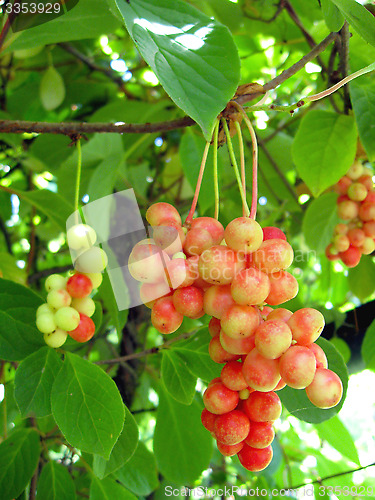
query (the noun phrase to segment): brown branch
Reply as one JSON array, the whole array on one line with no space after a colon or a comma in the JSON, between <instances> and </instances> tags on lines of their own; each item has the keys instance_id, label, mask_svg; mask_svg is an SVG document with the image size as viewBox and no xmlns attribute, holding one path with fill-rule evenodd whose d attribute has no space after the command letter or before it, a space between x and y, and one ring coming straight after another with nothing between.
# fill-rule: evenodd
<instances>
[{"instance_id":1,"label":"brown branch","mask_svg":"<svg viewBox=\"0 0 375 500\"><path fill-rule=\"evenodd\" d=\"M124 82L117 72L116 72L111 69L99 66L90 58L84 54L80 52L77 48L70 44L63 42L58 44L61 48L72 55L87 66L87 67L93 71L99 72L103 74L115 83L119 88L128 98L132 98L133 96L127 92Z\"/></svg>"},{"instance_id":2,"label":"brown branch","mask_svg":"<svg viewBox=\"0 0 375 500\"><path fill-rule=\"evenodd\" d=\"M8 16L1 31L0 36L0 52L2 51L2 47L4 43L6 37L11 27L11 25L16 15L14 12L13 8L11 12ZM13 2L13 6L19 3L21 1L19 0L14 0ZM10 4L11 0L9 0Z\"/></svg>"},{"instance_id":3,"label":"brown branch","mask_svg":"<svg viewBox=\"0 0 375 500\"><path fill-rule=\"evenodd\" d=\"M33 274L28 277L28 282L30 285L42 278L47 277L53 274L66 272L74 268L72 264L69 265L63 266L58 266L51 268L42 270Z\"/></svg>"},{"instance_id":4,"label":"brown branch","mask_svg":"<svg viewBox=\"0 0 375 500\"><path fill-rule=\"evenodd\" d=\"M349 26L346 20L343 26L340 31L340 43L339 50L340 56L341 78L343 79L348 75L350 71L349 64L349 41L350 37ZM343 88L344 98L344 111L347 115L351 106L350 96L349 91L349 86L345 85Z\"/></svg>"},{"instance_id":5,"label":"brown branch","mask_svg":"<svg viewBox=\"0 0 375 500\"><path fill-rule=\"evenodd\" d=\"M243 12L244 16L249 19L256 21L261 22L268 24L274 21L281 13L284 7L284 3L283 0L280 0L277 6L277 10L275 12L271 17L267 19L260 17L253 16L244 11Z\"/></svg>"},{"instance_id":6,"label":"brown branch","mask_svg":"<svg viewBox=\"0 0 375 500\"><path fill-rule=\"evenodd\" d=\"M284 7L287 11L289 15L294 22L301 31L310 47L313 48L317 45L313 38L304 27L296 12L293 7L288 0L283 0ZM327 67L319 56L317 56L318 62L322 69L324 73L328 74Z\"/></svg>"},{"instance_id":7,"label":"brown branch","mask_svg":"<svg viewBox=\"0 0 375 500\"><path fill-rule=\"evenodd\" d=\"M116 364L133 359L136 359L148 356L149 355L158 353L159 351L169 347L169 346L178 341L189 338L197 332L195 330L191 332L186 332L158 346L153 347L145 350L141 352L132 353L121 357L107 360L100 360L95 362L94 364L101 365L105 364L110 365Z\"/></svg>"},{"instance_id":8,"label":"brown branch","mask_svg":"<svg viewBox=\"0 0 375 500\"><path fill-rule=\"evenodd\" d=\"M293 490L298 489L306 486L316 484L320 484L324 481L352 473L363 470L370 467L375 466L375 462L373 462L373 463L353 469L334 474L317 479L307 483L302 483L288 488L286 489Z\"/></svg>"},{"instance_id":9,"label":"brown branch","mask_svg":"<svg viewBox=\"0 0 375 500\"><path fill-rule=\"evenodd\" d=\"M0 133L44 133L61 134L69 136L74 136L78 134L105 133L127 133L131 134L142 133L152 133L166 131L193 126L195 123L191 117L186 116L184 117L170 121L153 123L133 124L95 123L76 122L66 123L35 122L14 120L0 120ZM296 73L301 69L309 62L315 58L337 37L337 33L330 33L325 39L299 61L263 86L264 90L268 91L277 87ZM239 104L243 104L261 96L260 92L239 96L236 100Z\"/></svg>"}]
</instances>

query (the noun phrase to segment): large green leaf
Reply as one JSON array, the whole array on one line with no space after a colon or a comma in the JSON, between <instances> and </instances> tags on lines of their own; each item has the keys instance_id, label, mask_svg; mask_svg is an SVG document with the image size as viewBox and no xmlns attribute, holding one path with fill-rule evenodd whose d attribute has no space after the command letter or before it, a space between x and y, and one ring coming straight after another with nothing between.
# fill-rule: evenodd
<instances>
[{"instance_id":1,"label":"large green leaf","mask_svg":"<svg viewBox=\"0 0 375 500\"><path fill-rule=\"evenodd\" d=\"M34 429L30 428L16 430L5 440L0 445L0 484L1 500L11 500L18 497L27 485L31 478L37 466L40 453L40 444L38 432Z\"/></svg>"},{"instance_id":2,"label":"large green leaf","mask_svg":"<svg viewBox=\"0 0 375 500\"><path fill-rule=\"evenodd\" d=\"M336 416L335 416L329 420L316 425L316 429L321 439L326 441L344 456L346 457L356 464L360 465L358 454L355 444L352 437L347 429L340 419Z\"/></svg>"},{"instance_id":3,"label":"large green leaf","mask_svg":"<svg viewBox=\"0 0 375 500\"><path fill-rule=\"evenodd\" d=\"M155 457L142 442L139 442L137 449L129 461L115 473L116 478L127 488L137 495L140 496L147 496L159 486Z\"/></svg>"},{"instance_id":4,"label":"large green leaf","mask_svg":"<svg viewBox=\"0 0 375 500\"><path fill-rule=\"evenodd\" d=\"M42 299L26 287L4 279L0 279L0 358L11 361L18 361L23 359L44 345L43 335L36 329L35 322L36 309L42 304Z\"/></svg>"},{"instance_id":5,"label":"large green leaf","mask_svg":"<svg viewBox=\"0 0 375 500\"><path fill-rule=\"evenodd\" d=\"M23 418L30 414L40 418L51 414L51 404L50 399L52 386L56 376L62 366L62 362L55 350L46 346L40 349L23 360L17 369L15 379L15 397Z\"/></svg>"},{"instance_id":6,"label":"large green leaf","mask_svg":"<svg viewBox=\"0 0 375 500\"><path fill-rule=\"evenodd\" d=\"M339 222L337 212L337 194L333 193L326 193L311 202L304 216L302 228L306 243L312 249L319 253L324 253L326 247L332 239L334 226Z\"/></svg>"},{"instance_id":7,"label":"large green leaf","mask_svg":"<svg viewBox=\"0 0 375 500\"><path fill-rule=\"evenodd\" d=\"M337 6L332 3L332 0L320 0L322 11L324 16L325 22L329 30L333 32L336 32L340 30L344 23L345 19L343 15L340 11Z\"/></svg>"},{"instance_id":8,"label":"large green leaf","mask_svg":"<svg viewBox=\"0 0 375 500\"><path fill-rule=\"evenodd\" d=\"M200 329L195 335L186 340L181 341L173 345L173 351L177 353L186 363L186 365L193 374L207 382L220 375L222 366L212 361L208 352L208 348L211 337L206 327Z\"/></svg>"},{"instance_id":9,"label":"large green leaf","mask_svg":"<svg viewBox=\"0 0 375 500\"><path fill-rule=\"evenodd\" d=\"M80 0L75 7L65 14L55 19L43 24L25 30L12 35L7 44L9 50L29 49L33 47L67 41L95 38L106 33L112 33L119 27L119 23L102 0Z\"/></svg>"},{"instance_id":10,"label":"large green leaf","mask_svg":"<svg viewBox=\"0 0 375 500\"><path fill-rule=\"evenodd\" d=\"M359 263L356 267L349 269L348 278L349 286L352 293L358 297L362 302L375 291L375 265L372 259L368 256L362 256L362 257Z\"/></svg>"},{"instance_id":11,"label":"large green leaf","mask_svg":"<svg viewBox=\"0 0 375 500\"><path fill-rule=\"evenodd\" d=\"M196 400L188 407L172 399L162 386L160 386L159 401L157 416L157 421L154 434L154 449L158 465L163 475L170 480L179 484L193 483L208 466L212 453L212 439L210 435L202 425L200 419L201 409Z\"/></svg>"},{"instance_id":12,"label":"large green leaf","mask_svg":"<svg viewBox=\"0 0 375 500\"><path fill-rule=\"evenodd\" d=\"M348 383L348 371L341 355L331 343L321 337L315 342L325 351L328 361L328 365L329 369L335 372L341 379L343 386L343 395L339 404L333 408L327 409L321 409L314 406L309 400L306 395L305 390L298 390L286 387L278 393L283 404L292 415L304 421L311 423L319 423L329 419L339 412L345 400Z\"/></svg>"},{"instance_id":13,"label":"large green leaf","mask_svg":"<svg viewBox=\"0 0 375 500\"><path fill-rule=\"evenodd\" d=\"M43 468L38 481L36 500L76 500L75 486L73 480L66 467L54 461L49 461Z\"/></svg>"},{"instance_id":14,"label":"large green leaf","mask_svg":"<svg viewBox=\"0 0 375 500\"><path fill-rule=\"evenodd\" d=\"M74 354L67 353L63 365L56 378L52 388L51 401L53 415L60 429L69 443L85 452L98 454L107 460L122 430L124 423L124 409L121 397L113 380L102 370L97 366Z\"/></svg>"},{"instance_id":15,"label":"large green leaf","mask_svg":"<svg viewBox=\"0 0 375 500\"><path fill-rule=\"evenodd\" d=\"M357 81L353 81L350 85L350 94L359 134L361 142L367 154L369 161L375 161L375 128L373 125L373 118L375 115L375 84L373 79L367 78Z\"/></svg>"},{"instance_id":16,"label":"large green leaf","mask_svg":"<svg viewBox=\"0 0 375 500\"><path fill-rule=\"evenodd\" d=\"M93 467L94 473L101 479L107 476L121 467L133 456L138 444L138 435L139 433L137 424L133 416L125 406L125 421L123 429L114 447L108 460L106 460L102 457L98 455L94 455Z\"/></svg>"},{"instance_id":17,"label":"large green leaf","mask_svg":"<svg viewBox=\"0 0 375 500\"><path fill-rule=\"evenodd\" d=\"M111 478L107 478L100 480L93 475L90 490L90 494L89 499L92 500L137 500L137 497Z\"/></svg>"},{"instance_id":18,"label":"large green leaf","mask_svg":"<svg viewBox=\"0 0 375 500\"><path fill-rule=\"evenodd\" d=\"M367 42L374 46L375 46L375 18L365 7L355 0L331 0L341 11L353 29Z\"/></svg>"},{"instance_id":19,"label":"large green leaf","mask_svg":"<svg viewBox=\"0 0 375 500\"><path fill-rule=\"evenodd\" d=\"M299 174L316 197L325 190L337 182L349 169L355 158L357 138L355 122L354 117L321 110L311 110L302 119L293 143L292 154Z\"/></svg>"},{"instance_id":20,"label":"large green leaf","mask_svg":"<svg viewBox=\"0 0 375 500\"><path fill-rule=\"evenodd\" d=\"M116 300L110 281L107 271L103 275L103 281L100 287L99 292L100 296L103 300L105 309L109 312L113 326L115 327L119 335L121 334L122 330L126 323L128 315L128 310L119 311Z\"/></svg>"},{"instance_id":21,"label":"large green leaf","mask_svg":"<svg viewBox=\"0 0 375 500\"><path fill-rule=\"evenodd\" d=\"M166 91L175 103L200 125L206 138L210 139L215 119L233 96L238 85L240 64L236 47L228 29L181 0L176 0L172 3L168 0L112 0L122 15L130 34L144 58L153 70Z\"/></svg>"},{"instance_id":22,"label":"large green leaf","mask_svg":"<svg viewBox=\"0 0 375 500\"><path fill-rule=\"evenodd\" d=\"M373 321L367 330L363 341L361 351L362 357L365 363L367 368L375 371L375 321Z\"/></svg>"},{"instance_id":23,"label":"large green leaf","mask_svg":"<svg viewBox=\"0 0 375 500\"><path fill-rule=\"evenodd\" d=\"M188 363L174 350L164 350L163 353L161 368L161 374L166 388L170 395L179 402L183 404L191 404L195 394L195 389L197 377L192 374L188 367Z\"/></svg>"}]
</instances>

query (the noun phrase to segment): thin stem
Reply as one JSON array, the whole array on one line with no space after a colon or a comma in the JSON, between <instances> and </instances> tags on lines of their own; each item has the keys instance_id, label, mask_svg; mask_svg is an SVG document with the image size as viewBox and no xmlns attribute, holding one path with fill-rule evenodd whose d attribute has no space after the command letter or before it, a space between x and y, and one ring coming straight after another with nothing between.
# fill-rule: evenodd
<instances>
[{"instance_id":1,"label":"thin stem","mask_svg":"<svg viewBox=\"0 0 375 500\"><path fill-rule=\"evenodd\" d=\"M245 163L245 159L244 146L242 134L241 127L239 122L235 121L235 125L237 132L239 143L240 154L241 174L242 190L243 188L244 195L246 198L246 180ZM243 206L243 215L245 218L245 211Z\"/></svg>"},{"instance_id":2,"label":"thin stem","mask_svg":"<svg viewBox=\"0 0 375 500\"><path fill-rule=\"evenodd\" d=\"M213 173L214 181L215 203L215 209L214 216L218 221L219 215L219 204L220 200L219 195L218 169L218 134L220 121L218 119L214 128L213 143Z\"/></svg>"},{"instance_id":3,"label":"thin stem","mask_svg":"<svg viewBox=\"0 0 375 500\"><path fill-rule=\"evenodd\" d=\"M242 201L243 212L247 217L249 214L249 209L247 203L245 194L242 187L240 174L239 171L234 151L229 129L226 121L223 117L221 121L222 121L223 126L226 136L228 149L232 165L233 166Z\"/></svg>"},{"instance_id":4,"label":"thin stem","mask_svg":"<svg viewBox=\"0 0 375 500\"><path fill-rule=\"evenodd\" d=\"M81 142L79 139L76 144L77 148L77 156L78 154L77 165L76 181L75 192L75 197L74 208L75 212L77 212L79 208L79 200L80 184L81 180L82 162L82 157Z\"/></svg>"},{"instance_id":5,"label":"thin stem","mask_svg":"<svg viewBox=\"0 0 375 500\"><path fill-rule=\"evenodd\" d=\"M255 219L257 210L258 190L258 144L256 134L251 122L247 115L242 107L236 103L236 107L241 113L247 126L251 137L252 145L252 154L253 166L252 173L253 171L252 184L252 201L250 213L250 218Z\"/></svg>"},{"instance_id":6,"label":"thin stem","mask_svg":"<svg viewBox=\"0 0 375 500\"><path fill-rule=\"evenodd\" d=\"M191 224L198 200L200 190L207 158L210 145L210 142L207 142L204 150L201 164L200 168L194 196L190 210L185 222L186 226Z\"/></svg>"}]
</instances>

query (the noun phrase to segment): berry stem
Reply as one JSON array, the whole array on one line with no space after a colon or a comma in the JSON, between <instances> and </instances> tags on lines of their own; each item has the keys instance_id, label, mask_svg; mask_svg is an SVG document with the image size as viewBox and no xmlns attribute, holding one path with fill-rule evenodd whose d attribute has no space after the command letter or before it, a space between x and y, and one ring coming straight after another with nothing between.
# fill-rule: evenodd
<instances>
[{"instance_id":1,"label":"berry stem","mask_svg":"<svg viewBox=\"0 0 375 500\"><path fill-rule=\"evenodd\" d=\"M81 180L82 160L82 156L81 143L80 139L79 139L76 144L78 157L77 162L76 184L75 189L75 200L74 204L75 212L78 212L79 206L79 200L80 184Z\"/></svg>"},{"instance_id":2,"label":"berry stem","mask_svg":"<svg viewBox=\"0 0 375 500\"><path fill-rule=\"evenodd\" d=\"M239 122L235 121L234 123L236 128L239 142L240 155L241 173L242 188L244 193L245 198L246 196L246 180L245 165L245 161L244 146L242 134L241 127ZM243 206L243 216L246 216L245 211Z\"/></svg>"},{"instance_id":3,"label":"berry stem","mask_svg":"<svg viewBox=\"0 0 375 500\"><path fill-rule=\"evenodd\" d=\"M241 198L242 200L243 212L247 217L249 214L249 210L244 192L242 186L240 175L234 151L229 129L226 121L223 117L221 121L222 121L223 126L226 136L228 149L231 161L233 167L240 192Z\"/></svg>"},{"instance_id":4,"label":"berry stem","mask_svg":"<svg viewBox=\"0 0 375 500\"><path fill-rule=\"evenodd\" d=\"M256 134L251 122L243 108L239 104L235 103L236 107L241 113L248 128L251 137L252 143L253 174L252 183L252 200L250 214L250 218L255 220L256 216L257 209L258 191L258 147Z\"/></svg>"},{"instance_id":5,"label":"berry stem","mask_svg":"<svg viewBox=\"0 0 375 500\"><path fill-rule=\"evenodd\" d=\"M200 190L204 172L205 167L207 160L208 153L210 145L210 142L207 142L204 150L201 164L200 168L197 182L194 196L191 207L185 222L185 225L190 225L193 219L194 212L195 212Z\"/></svg>"},{"instance_id":6,"label":"berry stem","mask_svg":"<svg viewBox=\"0 0 375 500\"><path fill-rule=\"evenodd\" d=\"M219 215L219 200L220 202L219 193L218 170L218 134L220 121L217 120L215 125L213 137L213 173L214 181L215 203L215 209L214 216L218 221Z\"/></svg>"}]
</instances>

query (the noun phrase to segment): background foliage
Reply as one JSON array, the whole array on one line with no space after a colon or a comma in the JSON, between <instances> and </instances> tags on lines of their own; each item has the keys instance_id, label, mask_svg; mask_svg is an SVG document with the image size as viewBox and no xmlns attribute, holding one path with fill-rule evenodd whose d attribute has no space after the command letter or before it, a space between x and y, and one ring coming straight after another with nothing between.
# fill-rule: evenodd
<instances>
[{"instance_id":1,"label":"background foliage","mask_svg":"<svg viewBox=\"0 0 375 500\"><path fill-rule=\"evenodd\" d=\"M51 273L68 271L72 266L65 238L65 221L73 210L77 153L74 148L75 134L15 133L10 124L23 131L20 121L47 122L58 127L61 122L112 124L162 124L151 132L132 134L95 133L83 135L82 204L89 203L116 191L133 188L143 214L151 202L170 201L186 216L190 205L205 141L211 134L214 121L240 85L255 82L266 85L308 53L331 32L338 32L322 53L295 72L288 72L279 87L270 85L269 103L289 106L309 94L315 94L375 60L375 30L374 7L351 0L237 0L106 0L81 0L66 15L18 33L2 29L0 60L0 354L0 488L2 500L17 498L63 499L166 498L165 487L204 486L210 488L246 484L247 488L294 488L312 482L317 498L333 492L321 486L375 488L368 464L375 460L369 451L374 443L372 373L375 368L375 265L372 256L363 257L357 268L349 270L323 256L336 222L336 197L331 188L348 169L356 157L370 163L375 160L375 82L372 73L361 77L331 96L290 114L268 110L251 113L259 140L260 173L258 221L283 228L297 253L293 269L301 290L288 307L294 310L307 305L322 310L328 323L320 342L329 359L330 367L340 375L349 394L345 404L331 410L312 408L302 394L286 389L280 394L285 408L277 427L273 461L265 473L249 474L234 460L223 460L200 422L203 388L221 369L209 359L207 320L185 320L180 331L164 340L150 325L150 311L143 307L119 312L107 276L97 295L96 336L83 346L72 340L57 352L46 347L35 325L35 311L45 298L44 279ZM241 203L225 146L219 149L220 219L224 225L241 213ZM213 215L212 160L210 155L198 206L200 215ZM246 150L247 165L251 165L251 147Z\"/></svg>"}]
</instances>

